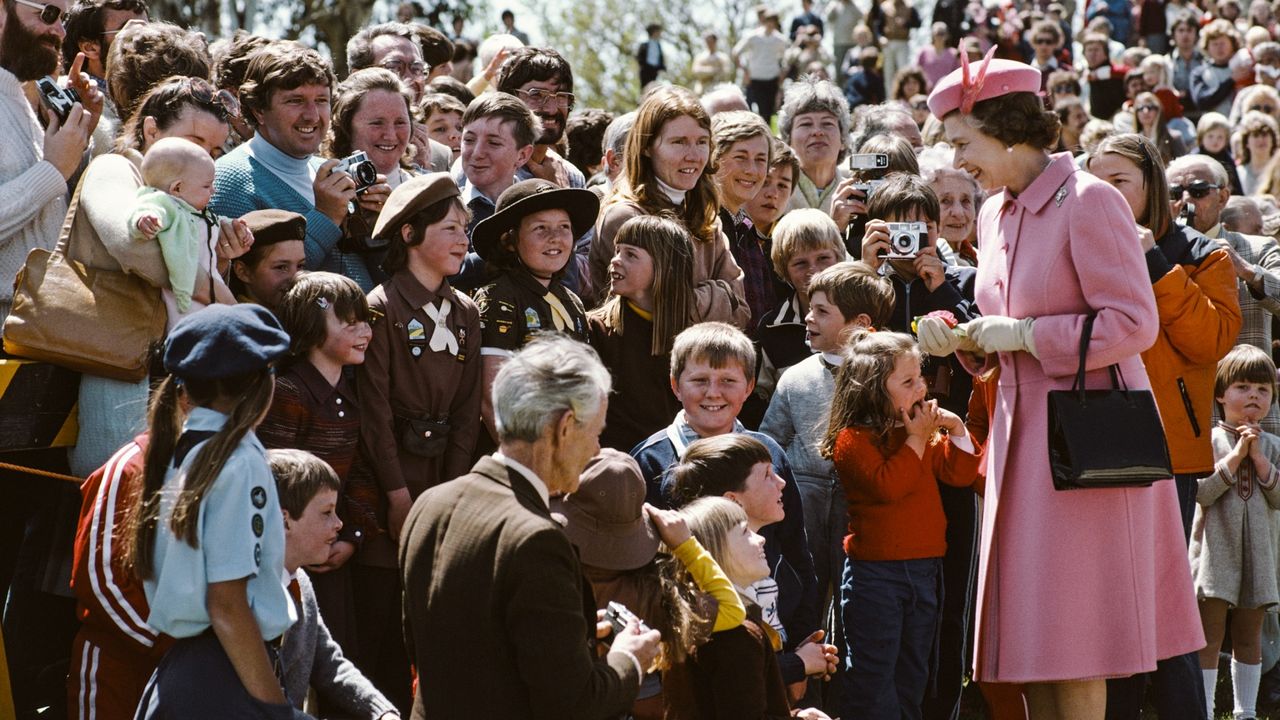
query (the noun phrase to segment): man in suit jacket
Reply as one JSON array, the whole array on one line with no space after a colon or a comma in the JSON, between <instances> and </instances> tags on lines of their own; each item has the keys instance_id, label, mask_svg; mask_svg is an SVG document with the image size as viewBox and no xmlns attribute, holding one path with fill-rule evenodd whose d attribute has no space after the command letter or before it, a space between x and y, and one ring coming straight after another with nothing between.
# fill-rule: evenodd
<instances>
[{"instance_id":1,"label":"man in suit jacket","mask_svg":"<svg viewBox=\"0 0 1280 720\"><path fill-rule=\"evenodd\" d=\"M660 24L652 23L646 26L648 37L647 41L640 43L636 52L636 58L639 65L640 85L642 90L650 83L656 80L659 72L666 70L662 47L660 39L663 28Z\"/></svg>"},{"instance_id":2,"label":"man in suit jacket","mask_svg":"<svg viewBox=\"0 0 1280 720\"><path fill-rule=\"evenodd\" d=\"M659 638L657 631L641 632L635 623L618 635L602 661L594 653L595 604L582 580L579 562L570 542L548 510L549 495L574 492L586 463L598 452L611 378L592 349L562 335L533 341L504 364L494 383L494 415L500 439L499 451L478 461L471 473L422 493L410 511L400 542L406 646L419 677L412 718L608 718L626 711L633 704L645 671L656 656Z\"/></svg>"}]
</instances>

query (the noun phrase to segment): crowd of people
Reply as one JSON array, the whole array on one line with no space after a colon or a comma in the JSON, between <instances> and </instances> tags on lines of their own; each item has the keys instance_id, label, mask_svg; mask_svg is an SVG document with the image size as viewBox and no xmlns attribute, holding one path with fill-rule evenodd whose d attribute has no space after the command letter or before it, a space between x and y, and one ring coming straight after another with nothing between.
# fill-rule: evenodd
<instances>
[{"instance_id":1,"label":"crowd of people","mask_svg":"<svg viewBox=\"0 0 1280 720\"><path fill-rule=\"evenodd\" d=\"M1275 324L1280 315L1280 33L1266 0L1174 0L986 3L830 0L825 8L757 8L758 25L725 53L713 33L693 63L696 90L669 83L659 23L635 51L644 93L635 109L578 108L572 65L555 48L532 45L506 10L503 31L476 42L458 15L444 33L407 2L392 20L363 26L345 47L346 77L314 46L244 32L212 39L152 16L144 0L0 0L0 300L7 361L51 362L79 372L75 446L7 452L0 476L0 588L5 588L4 643L17 717L132 718L956 718L966 696L991 718L1196 718L1256 718L1280 634L1280 453ZM1162 437L1104 438L1097 454L1137 440L1167 447L1169 478L1143 486L1058 490L1048 398L1081 377L1086 387L1151 391Z\"/></svg>"}]
</instances>

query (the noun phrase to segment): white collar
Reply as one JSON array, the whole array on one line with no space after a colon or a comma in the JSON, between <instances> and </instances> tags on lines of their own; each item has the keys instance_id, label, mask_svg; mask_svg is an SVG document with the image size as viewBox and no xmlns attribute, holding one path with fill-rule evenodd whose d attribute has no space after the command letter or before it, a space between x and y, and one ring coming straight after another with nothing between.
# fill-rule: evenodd
<instances>
[{"instance_id":1,"label":"white collar","mask_svg":"<svg viewBox=\"0 0 1280 720\"><path fill-rule=\"evenodd\" d=\"M835 367L841 367L844 361L844 355L839 353L827 352L821 353L824 360L831 365Z\"/></svg>"},{"instance_id":2,"label":"white collar","mask_svg":"<svg viewBox=\"0 0 1280 720\"><path fill-rule=\"evenodd\" d=\"M549 508L549 491L546 485L539 476L526 466L511 458L504 456L500 451L494 453L493 457L500 462L506 465L508 468L516 471L532 484L542 500L544 505Z\"/></svg>"},{"instance_id":3,"label":"white collar","mask_svg":"<svg viewBox=\"0 0 1280 720\"><path fill-rule=\"evenodd\" d=\"M655 180L661 192L674 204L678 206L683 204L687 193L677 189L665 183L660 179L655 176Z\"/></svg>"}]
</instances>

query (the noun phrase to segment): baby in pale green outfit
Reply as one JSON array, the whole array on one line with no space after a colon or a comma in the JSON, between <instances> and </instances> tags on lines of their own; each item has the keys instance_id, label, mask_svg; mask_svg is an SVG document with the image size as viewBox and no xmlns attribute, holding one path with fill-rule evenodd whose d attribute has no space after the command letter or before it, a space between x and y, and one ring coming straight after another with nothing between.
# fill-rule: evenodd
<instances>
[{"instance_id":1,"label":"baby in pale green outfit","mask_svg":"<svg viewBox=\"0 0 1280 720\"><path fill-rule=\"evenodd\" d=\"M164 291L171 329L179 318L212 303L235 304L235 298L216 270L216 249L219 230L217 217L205 211L212 193L215 167L211 156L196 144L181 138L164 138L156 142L147 150L142 163L143 186L137 191L137 204L128 224L134 237L158 240L169 277L169 288ZM201 270L210 277L208 284L196 282Z\"/></svg>"}]
</instances>

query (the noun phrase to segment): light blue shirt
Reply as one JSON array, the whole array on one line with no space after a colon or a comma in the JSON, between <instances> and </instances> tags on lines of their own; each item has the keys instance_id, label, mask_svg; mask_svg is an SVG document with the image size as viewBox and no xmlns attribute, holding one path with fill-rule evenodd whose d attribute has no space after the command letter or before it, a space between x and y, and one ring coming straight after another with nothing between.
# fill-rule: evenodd
<instances>
[{"instance_id":1,"label":"light blue shirt","mask_svg":"<svg viewBox=\"0 0 1280 720\"><path fill-rule=\"evenodd\" d=\"M156 535L153 576L143 584L151 610L148 625L177 639L199 635L211 626L206 599L208 584L248 578L247 598L264 640L278 638L298 619L287 591L288 577L284 567L285 533L276 487L267 462L265 449L253 433L249 431L234 450L199 506L197 549L174 535L169 524L176 498L203 443L188 451L179 469L170 468L161 491L160 522ZM217 431L225 424L228 416L199 406L190 413L183 430Z\"/></svg>"}]
</instances>

